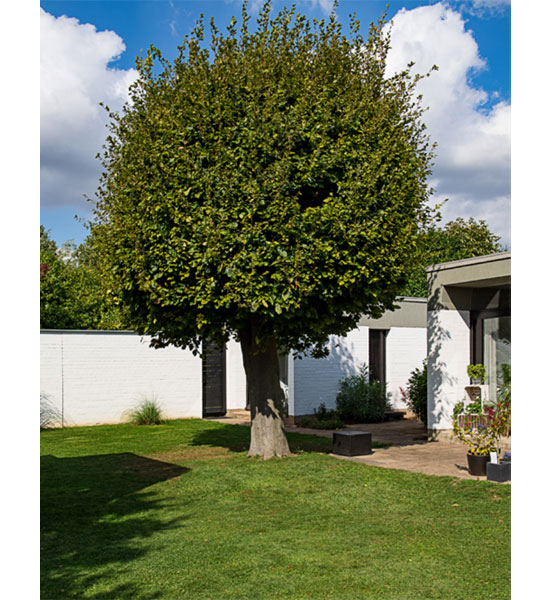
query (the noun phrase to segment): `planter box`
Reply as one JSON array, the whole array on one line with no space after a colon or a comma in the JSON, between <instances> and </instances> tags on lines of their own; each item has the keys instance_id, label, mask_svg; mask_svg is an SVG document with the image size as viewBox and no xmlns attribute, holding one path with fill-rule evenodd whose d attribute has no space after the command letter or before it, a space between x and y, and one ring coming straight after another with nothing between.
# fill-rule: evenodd
<instances>
[{"instance_id":1,"label":"planter box","mask_svg":"<svg viewBox=\"0 0 550 600\"><path fill-rule=\"evenodd\" d=\"M488 462L486 468L487 480L495 482L505 482L511 480L511 462L492 463Z\"/></svg>"},{"instance_id":2,"label":"planter box","mask_svg":"<svg viewBox=\"0 0 550 600\"><path fill-rule=\"evenodd\" d=\"M372 434L368 432L356 431L333 432L333 453L346 456L353 456L371 454L372 452Z\"/></svg>"}]
</instances>

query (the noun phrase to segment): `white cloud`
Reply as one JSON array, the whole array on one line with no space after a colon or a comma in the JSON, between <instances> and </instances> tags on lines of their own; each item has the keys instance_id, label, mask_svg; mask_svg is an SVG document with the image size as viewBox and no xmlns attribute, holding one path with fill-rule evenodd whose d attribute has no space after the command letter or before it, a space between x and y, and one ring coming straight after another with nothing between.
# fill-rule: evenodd
<instances>
[{"instance_id":1,"label":"white cloud","mask_svg":"<svg viewBox=\"0 0 550 600\"><path fill-rule=\"evenodd\" d=\"M43 206L72 206L85 209L84 193L92 197L97 187L101 167L96 157L108 132L105 126L108 120L106 112L98 103L103 102L113 110L119 110L127 98L129 85L137 77L135 69L121 70L108 66L126 49L122 39L112 31L98 32L92 24L81 24L76 19L63 16L57 18L41 9L40 17L41 33L41 193Z\"/></svg>"},{"instance_id":2,"label":"white cloud","mask_svg":"<svg viewBox=\"0 0 550 600\"><path fill-rule=\"evenodd\" d=\"M330 14L332 11L334 3L334 0L310 0L313 8L317 7L318 5L320 9L327 14Z\"/></svg>"},{"instance_id":3,"label":"white cloud","mask_svg":"<svg viewBox=\"0 0 550 600\"><path fill-rule=\"evenodd\" d=\"M471 32L466 31L463 16L440 3L434 5L399 11L393 20L392 47L388 59L388 72L392 73L403 68L412 59L415 63L414 71L423 74L436 64L440 69L418 83L418 90L424 97L424 106L430 106L424 117L431 139L438 144L432 184L436 191L433 203L449 198L442 212L446 221L460 216L486 220L493 231L502 237L502 241L509 245L510 215L511 108L508 102L499 102L488 108L484 105L490 97L487 92L472 85L470 79L471 73L488 67L479 55L478 46Z\"/></svg>"},{"instance_id":4,"label":"white cloud","mask_svg":"<svg viewBox=\"0 0 550 600\"><path fill-rule=\"evenodd\" d=\"M461 11L480 17L488 16L500 12L506 7L511 5L511 0L459 0L459 2L453 1L453 4Z\"/></svg>"},{"instance_id":5,"label":"white cloud","mask_svg":"<svg viewBox=\"0 0 550 600\"><path fill-rule=\"evenodd\" d=\"M294 2L300 10L300 4L306 4L308 9L314 9L318 8L328 16L332 11L334 3L334 0L298 0L298 2ZM260 11L264 5L266 0L251 0L250 4L250 9L252 13L256 13ZM237 4L241 4L241 0L234 0Z\"/></svg>"},{"instance_id":6,"label":"white cloud","mask_svg":"<svg viewBox=\"0 0 550 600\"><path fill-rule=\"evenodd\" d=\"M263 7L265 3L265 0L251 0L250 5L250 9L252 13L255 13L260 11ZM239 4L238 0L236 0L236 3Z\"/></svg>"}]
</instances>

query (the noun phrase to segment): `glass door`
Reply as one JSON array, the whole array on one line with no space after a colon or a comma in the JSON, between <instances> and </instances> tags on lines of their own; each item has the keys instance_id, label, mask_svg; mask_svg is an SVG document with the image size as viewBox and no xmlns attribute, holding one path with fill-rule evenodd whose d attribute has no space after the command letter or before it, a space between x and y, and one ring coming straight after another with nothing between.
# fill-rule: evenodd
<instances>
[{"instance_id":1,"label":"glass door","mask_svg":"<svg viewBox=\"0 0 550 600\"><path fill-rule=\"evenodd\" d=\"M489 390L489 403L495 403L497 399L497 387L502 364L509 364L511 360L511 316L497 316L482 319L483 341L483 363L486 367Z\"/></svg>"}]
</instances>

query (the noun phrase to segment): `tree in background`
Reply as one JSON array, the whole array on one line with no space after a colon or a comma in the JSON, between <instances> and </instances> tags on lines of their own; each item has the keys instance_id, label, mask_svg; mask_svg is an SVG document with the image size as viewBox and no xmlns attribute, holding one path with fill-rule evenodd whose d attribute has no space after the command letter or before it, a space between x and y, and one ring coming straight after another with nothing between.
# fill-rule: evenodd
<instances>
[{"instance_id":1,"label":"tree in background","mask_svg":"<svg viewBox=\"0 0 550 600\"><path fill-rule=\"evenodd\" d=\"M60 255L55 241L51 240L46 230L41 224L40 229L40 328L74 328L78 326L74 308L74 279L72 269L63 259Z\"/></svg>"},{"instance_id":2,"label":"tree in background","mask_svg":"<svg viewBox=\"0 0 550 600\"><path fill-rule=\"evenodd\" d=\"M491 254L505 250L499 242L500 238L491 232L486 222L482 220L478 221L472 218L466 220L458 218L441 227L433 223L429 224L418 237L414 255L415 268L410 278L402 290L402 295L416 297L426 297L428 292L427 283L426 267L434 264Z\"/></svg>"},{"instance_id":3,"label":"tree in background","mask_svg":"<svg viewBox=\"0 0 550 600\"><path fill-rule=\"evenodd\" d=\"M114 305L107 296L97 265L97 261L93 251L86 241L78 247L73 243L68 241L59 248L41 224L40 229L40 327L47 329L118 329L124 326L122 309Z\"/></svg>"},{"instance_id":4,"label":"tree in background","mask_svg":"<svg viewBox=\"0 0 550 600\"><path fill-rule=\"evenodd\" d=\"M278 353L294 351L323 355L329 334L347 334L363 314L376 318L394 305L395 296L408 280L417 229L429 219L427 178L433 153L421 121L422 110L414 91L417 80L408 69L387 79L384 72L390 38L382 33L384 21L371 25L368 41L360 37L358 22L352 18L349 36L344 35L333 11L330 20L310 23L305 17L287 8L271 19L269 1L262 10L254 33L248 27L249 16L244 5L239 33L234 17L224 35L211 23L210 51L205 44L202 20L183 42L172 65L153 47L137 63L139 78L130 90L131 100L119 114L111 113L111 132L103 151L103 173L91 235L105 262L111 289L122 299L134 330L151 336L156 347L172 344L200 352L203 344L225 344L232 335L241 342L252 420L250 454L267 457L289 454L282 418L282 396L279 379Z\"/></svg>"}]
</instances>

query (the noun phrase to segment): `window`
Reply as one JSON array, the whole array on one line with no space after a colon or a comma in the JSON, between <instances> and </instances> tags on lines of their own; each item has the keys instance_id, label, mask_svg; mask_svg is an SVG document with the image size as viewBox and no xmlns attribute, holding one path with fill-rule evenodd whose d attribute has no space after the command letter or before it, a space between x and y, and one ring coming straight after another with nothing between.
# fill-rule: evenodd
<instances>
[{"instance_id":1,"label":"window","mask_svg":"<svg viewBox=\"0 0 550 600\"><path fill-rule=\"evenodd\" d=\"M376 379L384 386L386 385L386 337L389 330L375 329L369 329L369 373L370 377Z\"/></svg>"},{"instance_id":2,"label":"window","mask_svg":"<svg viewBox=\"0 0 550 600\"><path fill-rule=\"evenodd\" d=\"M495 402L497 398L497 392L498 380L502 364L509 364L511 359L511 317L509 311L497 310L485 310L471 313L471 355L470 360L472 364L482 363L486 367L487 381L489 388L489 402Z\"/></svg>"}]
</instances>

